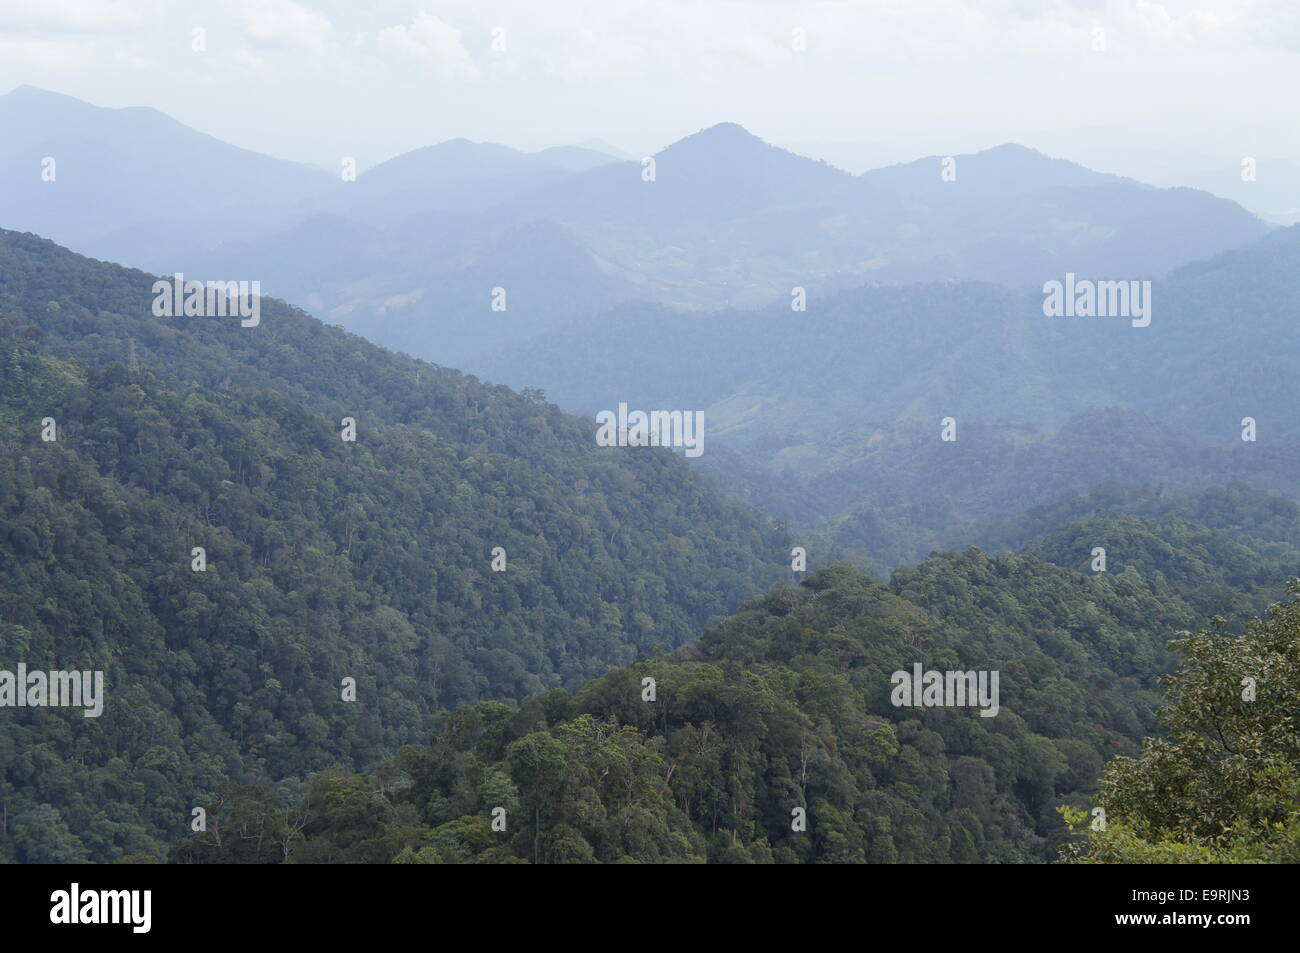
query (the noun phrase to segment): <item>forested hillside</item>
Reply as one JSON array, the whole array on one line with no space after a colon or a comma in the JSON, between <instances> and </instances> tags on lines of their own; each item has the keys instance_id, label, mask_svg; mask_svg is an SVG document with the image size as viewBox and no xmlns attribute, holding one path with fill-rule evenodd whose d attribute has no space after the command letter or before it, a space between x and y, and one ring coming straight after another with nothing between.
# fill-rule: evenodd
<instances>
[{"instance_id":1,"label":"forested hillside","mask_svg":"<svg viewBox=\"0 0 1300 953\"><path fill-rule=\"evenodd\" d=\"M655 657L598 678L575 692L554 691L529 698L516 710L488 702L447 713L427 746L410 746L371 775L332 770L315 777L299 801L281 800L259 787L227 788L210 805L221 828L179 842L172 859L184 862L716 862L1023 862L1048 860L1070 837L1056 807L1087 808L1104 761L1137 754L1140 738L1155 731L1155 676L1167 668L1166 641L1199 617L1172 587L1130 567L1120 574L1081 574L1020 554L995 559L973 550L938 556L882 585L844 566L823 570L754 602L672 658ZM975 709L911 709L892 705L890 674L918 662L935 669L999 669L1002 707L996 717L982 718ZM793 810L807 810L807 830L792 830ZM255 829L271 832L262 841L239 836Z\"/></svg>"},{"instance_id":2,"label":"forested hillside","mask_svg":"<svg viewBox=\"0 0 1300 953\"><path fill-rule=\"evenodd\" d=\"M2 856L25 861L156 856L196 799L226 780L280 782L339 762L361 770L427 730L439 709L481 699L515 701L543 689L576 684L659 646L671 651L784 574L791 542L772 520L723 498L667 450L598 448L593 425L539 401L385 351L265 298L259 326L242 328L237 319L152 317L149 276L81 258L31 236L2 233L0 245L0 665L105 670L107 702L98 720L67 710L6 709L0 741L6 828ZM342 440L344 416L356 419L356 441ZM343 701L344 678L356 679L356 702ZM194 547L204 549L205 571L194 571Z\"/></svg>"}]
</instances>

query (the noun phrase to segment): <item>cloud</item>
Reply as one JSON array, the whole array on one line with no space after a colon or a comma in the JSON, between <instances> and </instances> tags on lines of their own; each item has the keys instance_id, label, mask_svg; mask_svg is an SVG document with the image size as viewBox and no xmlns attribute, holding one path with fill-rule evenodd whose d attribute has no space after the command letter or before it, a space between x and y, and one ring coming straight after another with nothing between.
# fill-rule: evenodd
<instances>
[{"instance_id":1,"label":"cloud","mask_svg":"<svg viewBox=\"0 0 1300 953\"><path fill-rule=\"evenodd\" d=\"M250 0L242 4L245 36L253 43L260 46L303 50L315 53L324 52L333 31L330 21L322 14L309 10L290 0Z\"/></svg>"},{"instance_id":2,"label":"cloud","mask_svg":"<svg viewBox=\"0 0 1300 953\"><path fill-rule=\"evenodd\" d=\"M71 74L82 70L94 62L97 50L85 42L53 40L11 39L0 35L0 61L11 67L17 66L32 69Z\"/></svg>"},{"instance_id":3,"label":"cloud","mask_svg":"<svg viewBox=\"0 0 1300 953\"><path fill-rule=\"evenodd\" d=\"M10 31L81 32L107 31L140 25L156 4L143 2L129 3L122 0L5 0L0 5L0 28Z\"/></svg>"},{"instance_id":4,"label":"cloud","mask_svg":"<svg viewBox=\"0 0 1300 953\"><path fill-rule=\"evenodd\" d=\"M459 30L432 14L422 12L408 25L392 26L379 31L377 43L381 51L392 52L432 65L449 75L475 76L478 72L468 51L462 42L462 36Z\"/></svg>"}]
</instances>

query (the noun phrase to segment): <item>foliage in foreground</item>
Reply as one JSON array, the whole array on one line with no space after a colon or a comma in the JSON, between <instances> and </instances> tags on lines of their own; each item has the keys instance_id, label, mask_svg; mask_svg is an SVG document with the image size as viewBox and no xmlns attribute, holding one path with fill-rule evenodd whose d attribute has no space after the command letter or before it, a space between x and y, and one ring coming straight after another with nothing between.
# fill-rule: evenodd
<instances>
[{"instance_id":1,"label":"foliage in foreground","mask_svg":"<svg viewBox=\"0 0 1300 953\"><path fill-rule=\"evenodd\" d=\"M1098 802L1107 815L1105 829L1086 832L1084 842L1071 844L1062 853L1066 861L1089 863L1294 863L1300 860L1300 647L1300 598L1273 605L1267 618L1254 621L1240 636L1226 634L1219 619L1210 628L1171 643L1184 660L1177 671L1165 680L1169 703L1161 712L1168 736L1147 741L1139 757L1118 757L1104 770ZM1085 814L1066 811L1067 822L1083 827ZM1291 596L1300 596L1300 581L1290 585Z\"/></svg>"}]
</instances>

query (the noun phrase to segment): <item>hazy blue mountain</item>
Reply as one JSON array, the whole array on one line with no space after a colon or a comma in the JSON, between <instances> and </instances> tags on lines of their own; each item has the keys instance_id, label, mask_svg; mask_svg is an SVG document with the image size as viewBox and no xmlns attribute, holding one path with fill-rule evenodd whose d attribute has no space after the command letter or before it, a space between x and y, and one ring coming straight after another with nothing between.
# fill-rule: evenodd
<instances>
[{"instance_id":1,"label":"hazy blue mountain","mask_svg":"<svg viewBox=\"0 0 1300 953\"><path fill-rule=\"evenodd\" d=\"M1291 336L1300 311L1300 227L1274 231L1248 247L1185 266L1152 283L1152 323L1139 329L1126 318L1049 318L1043 314L1043 294L973 282L862 288L810 299L806 313L782 307L701 315L648 305L627 307L517 345L482 368L489 378L543 389L563 406L590 413L618 405L704 410L707 432L732 454L702 461L750 499L798 521L870 509L868 535L896 534L879 558L916 559L938 543L961 546L977 521L1004 518L1068 492L1084 493L1105 480L1148 482L1190 492L1235 478L1285 495L1300 495L1300 416L1300 369L1294 349L1276 346ZM940 442L940 420L952 416L959 423L956 443ZM1241 440L1245 417L1256 420L1257 441ZM881 520L915 524L916 532L884 529Z\"/></svg>"},{"instance_id":2,"label":"hazy blue mountain","mask_svg":"<svg viewBox=\"0 0 1300 953\"><path fill-rule=\"evenodd\" d=\"M625 161L636 159L637 157L599 138L592 138L576 143L575 147L605 155L617 160Z\"/></svg>"},{"instance_id":3,"label":"hazy blue mountain","mask_svg":"<svg viewBox=\"0 0 1300 953\"><path fill-rule=\"evenodd\" d=\"M917 195L956 193L966 196L981 195L1015 196L1048 189L1124 183L1135 184L1132 180L1109 174L1096 172L1069 161L1049 157L1036 150L1015 143L1008 143L979 152L948 157L932 156L864 172L860 176L861 180L881 189Z\"/></svg>"},{"instance_id":4,"label":"hazy blue mountain","mask_svg":"<svg viewBox=\"0 0 1300 953\"><path fill-rule=\"evenodd\" d=\"M483 354L494 353L537 335L569 325L575 315L610 307L635 295L638 290L609 270L567 227L544 219L512 226L481 235L477 244L458 254L426 258L422 251L455 251L442 244L433 249L421 242L440 225L431 220L413 220L389 237L391 253L385 260L388 268L382 275L368 274L338 291L344 296L367 294L379 306L336 314L335 319L353 330L386 345L451 366L472 367ZM400 275L402 294L384 298L389 275ZM502 289L505 310L493 310L494 289Z\"/></svg>"},{"instance_id":5,"label":"hazy blue mountain","mask_svg":"<svg viewBox=\"0 0 1300 953\"><path fill-rule=\"evenodd\" d=\"M617 161L625 161L626 157L607 146L602 148L580 145L573 146L555 146L529 154L569 172L581 172Z\"/></svg>"},{"instance_id":6,"label":"hazy blue mountain","mask_svg":"<svg viewBox=\"0 0 1300 953\"><path fill-rule=\"evenodd\" d=\"M734 123L722 123L686 137L655 154L652 170L638 161L608 161L600 152L568 146L529 154L502 145L454 140L398 156L346 182L323 171L227 147L149 110L107 110L25 88L0 99L6 125L6 187L19 193L6 224L61 237L80 250L194 276L261 281L266 292L287 297L324 318L419 356L512 380L529 375L528 355L554 349L533 339L639 300L698 314L722 308L771 309L764 320L775 333L794 319L787 306L796 287L820 303L863 285L976 280L1009 286L1013 295L1070 271L1099 278L1150 279L1184 264L1248 244L1270 228L1235 204L1192 189L1155 189L1010 145L958 158L957 182L941 182L934 157L857 176L766 143ZM1023 364L1025 388L1041 390L1042 367L974 338L963 351L963 365L997 369L999 379ZM740 389L705 396L740 399L722 415L728 428L767 392L760 375L786 375L779 352L766 352ZM908 366L888 317L910 315L908 301L882 294L880 324L871 332L877 367ZM848 292L851 298L830 308L850 324L848 354L860 314L877 308L870 293ZM948 394L974 373L948 359L948 372L933 371L925 393ZM964 338L970 317L958 301L916 331L943 325ZM561 359L600 369L625 359L599 356L576 338ZM65 154L57 183L40 182L38 154ZM872 391L872 401L916 400L909 381ZM1032 301L997 306L1013 324ZM95 154L93 179L81 176L78 156ZM507 311L489 309L496 288L506 291ZM522 363L503 360L501 351L523 345ZM861 380L881 380L860 365L845 371ZM1078 408L1067 406L1046 411L1057 423Z\"/></svg>"},{"instance_id":7,"label":"hazy blue mountain","mask_svg":"<svg viewBox=\"0 0 1300 953\"><path fill-rule=\"evenodd\" d=\"M668 229L756 214L772 208L819 202L855 194L853 178L839 169L767 144L735 123L722 123L683 138L655 154L654 181L645 181L641 162L617 163L568 180L562 187L522 199L513 210L525 215L543 215L581 222L621 223L653 229Z\"/></svg>"},{"instance_id":8,"label":"hazy blue mountain","mask_svg":"<svg viewBox=\"0 0 1300 953\"><path fill-rule=\"evenodd\" d=\"M884 247L897 233L898 223L907 218L906 205L888 194L877 195L843 171L765 143L736 124L722 123L684 138L655 154L653 172L638 161L605 166L519 198L496 210L498 219L547 219L565 222L609 268L639 289L641 297L686 308L749 306L790 296L792 286L871 269L870 257L860 257L858 249Z\"/></svg>"},{"instance_id":9,"label":"hazy blue mountain","mask_svg":"<svg viewBox=\"0 0 1300 953\"><path fill-rule=\"evenodd\" d=\"M772 438L787 432L809 438L905 419L934 421L948 414L1048 433L1089 406L1128 405L1164 417L1193 433L1233 437L1242 415L1267 420L1273 436L1300 435L1300 421L1286 409L1298 399L1293 353L1272 344L1295 322L1300 291L1300 227L1273 231L1249 247L1185 266L1152 283L1150 326L1134 327L1126 317L1045 317L1042 293L973 282L859 288L822 296L810 291L806 312L793 312L787 304L756 311L723 311L707 316L648 305L618 309L506 351L481 368L491 378L545 389L562 404L583 411L599 410L618 392L636 400L705 407L718 431L746 441ZM633 350L616 346L651 327ZM1228 365L1207 379L1204 368Z\"/></svg>"},{"instance_id":10,"label":"hazy blue mountain","mask_svg":"<svg viewBox=\"0 0 1300 953\"><path fill-rule=\"evenodd\" d=\"M24 85L0 97L0 227L32 231L98 257L166 269L168 255L178 247L217 242L273 223L287 207L325 195L332 183L329 173L312 166L277 159L236 147L196 131L151 108L110 109ZM52 157L54 181L43 180L43 161Z\"/></svg>"},{"instance_id":11,"label":"hazy blue mountain","mask_svg":"<svg viewBox=\"0 0 1300 953\"><path fill-rule=\"evenodd\" d=\"M1235 201L1264 220L1284 225L1292 225L1300 222L1300 163L1283 159L1263 159L1256 162L1253 180L1243 179L1243 165L1238 165L1180 175L1184 184Z\"/></svg>"},{"instance_id":12,"label":"hazy blue mountain","mask_svg":"<svg viewBox=\"0 0 1300 953\"><path fill-rule=\"evenodd\" d=\"M736 125L725 122L682 139L654 156L654 182L647 182L639 163L612 165L521 197L497 210L501 216L544 217L567 222L590 249L656 301L690 309L752 307L789 298L795 285L827 292L868 281L894 283L962 279L1036 285L1067 268L1144 279L1260 237L1270 228L1236 205L1195 190L1154 188L1011 145L960 158L957 182L941 182L937 157L857 176L768 144Z\"/></svg>"},{"instance_id":13,"label":"hazy blue mountain","mask_svg":"<svg viewBox=\"0 0 1300 953\"><path fill-rule=\"evenodd\" d=\"M433 210L484 211L517 195L573 174L617 161L601 153L575 147L557 147L530 154L496 143L477 143L461 138L404 153L366 170L344 188L337 190L330 208L368 223L391 226L408 217Z\"/></svg>"},{"instance_id":14,"label":"hazy blue mountain","mask_svg":"<svg viewBox=\"0 0 1300 953\"><path fill-rule=\"evenodd\" d=\"M933 199L929 209L937 224L915 236L918 263L901 263L895 270L902 279L929 280L939 277L1041 286L1045 278L1062 279L1066 271L1097 278L1133 280L1156 278L1180 265L1243 246L1267 233L1270 227L1234 203L1190 188L1157 189L1142 185L1120 182L1087 186L1051 188L1020 196L976 195L968 199Z\"/></svg>"}]
</instances>

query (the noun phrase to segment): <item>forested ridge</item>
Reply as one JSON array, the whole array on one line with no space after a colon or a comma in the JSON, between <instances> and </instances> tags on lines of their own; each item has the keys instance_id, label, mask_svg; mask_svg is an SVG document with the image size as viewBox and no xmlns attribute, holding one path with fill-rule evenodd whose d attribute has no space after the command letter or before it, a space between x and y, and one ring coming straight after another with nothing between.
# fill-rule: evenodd
<instances>
[{"instance_id":1,"label":"forested ridge","mask_svg":"<svg viewBox=\"0 0 1300 953\"><path fill-rule=\"evenodd\" d=\"M151 277L80 258L39 239L5 232L0 260L0 664L105 670L109 702L97 721L66 710L5 709L0 748L6 818L4 857L30 861L158 856L197 796L228 779L279 782L340 762L361 770L429 728L440 708L484 698L514 701L548 687L576 684L657 646L672 650L780 576L791 545L783 528L750 508L726 500L667 450L626 453L596 447L588 425L540 401L393 354L264 298L259 328L215 319L160 320L149 313ZM357 419L356 442L340 439L343 415ZM355 677L358 701L342 703L340 683ZM192 570L192 548L206 550L206 572ZM40 437L47 417L55 422L57 440ZM491 569L499 547L505 571Z\"/></svg>"},{"instance_id":2,"label":"forested ridge","mask_svg":"<svg viewBox=\"0 0 1300 953\"><path fill-rule=\"evenodd\" d=\"M280 800L259 786L226 789L209 804L218 828L182 841L171 856L178 862L560 863L585 862L841 863L1042 862L1077 846L1058 809L1087 812L1104 762L1140 754L1140 739L1157 731L1155 676L1169 668L1166 640L1197 615L1170 586L1153 587L1138 572L1086 575L1021 555L992 558L973 550L941 555L883 585L845 566L822 570L751 603L673 658L653 657L602 676L573 693L558 689L529 698L516 709L487 701L446 713L427 745L410 745L368 775L333 769L315 776L299 801ZM891 704L889 675L918 661L937 669L1000 668L1002 709L986 720L973 709L910 709ZM794 809L806 810L807 830L792 830Z\"/></svg>"}]
</instances>

